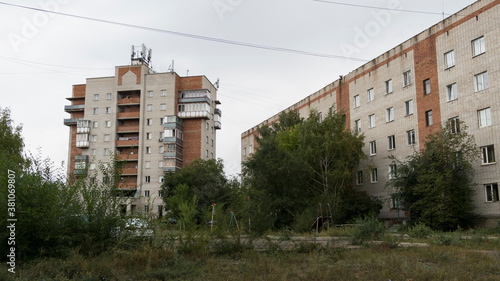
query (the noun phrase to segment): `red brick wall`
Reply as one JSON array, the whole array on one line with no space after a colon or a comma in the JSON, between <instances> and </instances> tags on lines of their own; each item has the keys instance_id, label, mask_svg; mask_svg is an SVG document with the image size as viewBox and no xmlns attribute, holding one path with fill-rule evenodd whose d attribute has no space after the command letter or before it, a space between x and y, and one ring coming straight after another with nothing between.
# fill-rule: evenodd
<instances>
[{"instance_id":1,"label":"red brick wall","mask_svg":"<svg viewBox=\"0 0 500 281\"><path fill-rule=\"evenodd\" d=\"M202 139L201 135L202 125L204 123L202 119L184 119L183 124L183 166L189 165L193 161L197 159L202 157L201 152L201 143Z\"/></svg>"},{"instance_id":2,"label":"red brick wall","mask_svg":"<svg viewBox=\"0 0 500 281\"><path fill-rule=\"evenodd\" d=\"M122 79L123 75L127 73L129 70L133 72L136 76L137 77L136 84L140 84L141 82L141 66L132 66L130 67L122 67L118 69L118 86L121 86L122 84Z\"/></svg>"},{"instance_id":3,"label":"red brick wall","mask_svg":"<svg viewBox=\"0 0 500 281\"><path fill-rule=\"evenodd\" d=\"M203 87L203 76L194 76L190 77L180 77L179 83L180 81L179 89L180 91L185 90L202 89Z\"/></svg>"},{"instance_id":4,"label":"red brick wall","mask_svg":"<svg viewBox=\"0 0 500 281\"><path fill-rule=\"evenodd\" d=\"M424 144L428 135L432 133L440 130L441 122L439 91L436 50L435 35L428 38L417 43L414 47L414 58L415 76L416 100L418 120L419 143ZM433 125L427 127L426 118L426 112L432 109ZM426 95L424 93L424 80L430 79L431 94ZM421 149L424 149L423 145L420 145Z\"/></svg>"}]
</instances>

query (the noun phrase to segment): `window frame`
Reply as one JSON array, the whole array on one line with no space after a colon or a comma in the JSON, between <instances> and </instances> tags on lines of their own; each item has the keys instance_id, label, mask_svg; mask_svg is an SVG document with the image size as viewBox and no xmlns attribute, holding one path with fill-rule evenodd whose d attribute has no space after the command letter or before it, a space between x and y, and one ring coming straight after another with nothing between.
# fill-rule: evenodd
<instances>
[{"instance_id":1,"label":"window frame","mask_svg":"<svg viewBox=\"0 0 500 281\"><path fill-rule=\"evenodd\" d=\"M489 165L497 163L495 157L494 144L480 147L481 151L482 166L483 165Z\"/></svg>"},{"instance_id":2,"label":"window frame","mask_svg":"<svg viewBox=\"0 0 500 281\"><path fill-rule=\"evenodd\" d=\"M394 117L394 107L391 107L386 109L386 122L393 122L395 118Z\"/></svg>"},{"instance_id":3,"label":"window frame","mask_svg":"<svg viewBox=\"0 0 500 281\"><path fill-rule=\"evenodd\" d=\"M369 128L374 128L376 126L375 119L375 114L371 114L368 116L369 120Z\"/></svg>"},{"instance_id":4,"label":"window frame","mask_svg":"<svg viewBox=\"0 0 500 281\"><path fill-rule=\"evenodd\" d=\"M474 75L474 88L475 92L480 92L485 90L488 89L488 73L489 72L485 71Z\"/></svg>"},{"instance_id":5,"label":"window frame","mask_svg":"<svg viewBox=\"0 0 500 281\"><path fill-rule=\"evenodd\" d=\"M446 86L447 90L447 101L453 101L458 99L457 82L450 84Z\"/></svg>"},{"instance_id":6,"label":"window frame","mask_svg":"<svg viewBox=\"0 0 500 281\"><path fill-rule=\"evenodd\" d=\"M354 108L356 108L360 107L360 98L359 94L357 95L355 95L354 98Z\"/></svg>"},{"instance_id":7,"label":"window frame","mask_svg":"<svg viewBox=\"0 0 500 281\"><path fill-rule=\"evenodd\" d=\"M371 156L375 156L377 154L376 141L370 141L369 144L369 155Z\"/></svg>"},{"instance_id":8,"label":"window frame","mask_svg":"<svg viewBox=\"0 0 500 281\"><path fill-rule=\"evenodd\" d=\"M478 119L478 127L481 128L488 127L492 125L492 123L491 108L489 107L485 108L484 108L477 111ZM483 118L485 123L484 125L483 123ZM481 113L485 112L484 113L484 114Z\"/></svg>"},{"instance_id":9,"label":"window frame","mask_svg":"<svg viewBox=\"0 0 500 281\"><path fill-rule=\"evenodd\" d=\"M371 88L367 90L367 94L368 102L370 102L374 101L374 88Z\"/></svg>"},{"instance_id":10,"label":"window frame","mask_svg":"<svg viewBox=\"0 0 500 281\"><path fill-rule=\"evenodd\" d=\"M363 171L357 171L356 176L356 184L358 185L362 185L364 184L364 180Z\"/></svg>"},{"instance_id":11,"label":"window frame","mask_svg":"<svg viewBox=\"0 0 500 281\"><path fill-rule=\"evenodd\" d=\"M412 83L411 70L406 70L408 71L403 72L403 87L407 87L411 85Z\"/></svg>"},{"instance_id":12,"label":"window frame","mask_svg":"<svg viewBox=\"0 0 500 281\"><path fill-rule=\"evenodd\" d=\"M397 149L396 148L396 146L395 135L392 135L388 136L388 149L391 150Z\"/></svg>"},{"instance_id":13,"label":"window frame","mask_svg":"<svg viewBox=\"0 0 500 281\"><path fill-rule=\"evenodd\" d=\"M471 41L472 53L472 57L475 57L480 55L486 52L485 39L484 35L483 35ZM478 47L480 48L477 48Z\"/></svg>"},{"instance_id":14,"label":"window frame","mask_svg":"<svg viewBox=\"0 0 500 281\"><path fill-rule=\"evenodd\" d=\"M433 121L433 115L432 110L427 110L429 111L425 111L426 125L427 126L432 126L434 124Z\"/></svg>"},{"instance_id":15,"label":"window frame","mask_svg":"<svg viewBox=\"0 0 500 281\"><path fill-rule=\"evenodd\" d=\"M448 69L449 69L455 66L455 61L454 50L447 51L449 52L444 53L444 60L445 70ZM451 61L450 59L451 57Z\"/></svg>"},{"instance_id":16,"label":"window frame","mask_svg":"<svg viewBox=\"0 0 500 281\"><path fill-rule=\"evenodd\" d=\"M431 94L431 89L430 78L423 80L423 83L424 95L428 95Z\"/></svg>"},{"instance_id":17,"label":"window frame","mask_svg":"<svg viewBox=\"0 0 500 281\"><path fill-rule=\"evenodd\" d=\"M371 183L377 183L378 181L378 169L376 168L372 168L374 169L371 169L370 175Z\"/></svg>"},{"instance_id":18,"label":"window frame","mask_svg":"<svg viewBox=\"0 0 500 281\"><path fill-rule=\"evenodd\" d=\"M416 139L415 130L413 129L406 131L407 135L407 144L410 145L415 145L416 141Z\"/></svg>"},{"instance_id":19,"label":"window frame","mask_svg":"<svg viewBox=\"0 0 500 281\"><path fill-rule=\"evenodd\" d=\"M386 95L389 94L393 93L393 86L392 79L388 79L390 80L386 80L385 83Z\"/></svg>"},{"instance_id":20,"label":"window frame","mask_svg":"<svg viewBox=\"0 0 500 281\"><path fill-rule=\"evenodd\" d=\"M485 202L496 202L500 201L498 189L498 183L490 183L484 185L485 189Z\"/></svg>"}]
</instances>

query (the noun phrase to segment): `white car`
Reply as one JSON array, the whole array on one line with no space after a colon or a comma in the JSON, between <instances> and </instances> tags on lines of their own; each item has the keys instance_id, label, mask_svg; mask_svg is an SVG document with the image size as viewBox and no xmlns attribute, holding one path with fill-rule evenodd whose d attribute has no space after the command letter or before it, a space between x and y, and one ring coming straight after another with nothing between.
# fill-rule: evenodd
<instances>
[{"instance_id":1,"label":"white car","mask_svg":"<svg viewBox=\"0 0 500 281\"><path fill-rule=\"evenodd\" d=\"M153 232L152 228L151 230L149 224L146 220L139 218L130 218L125 220L125 231L126 231L130 233L134 236L152 236Z\"/></svg>"}]
</instances>

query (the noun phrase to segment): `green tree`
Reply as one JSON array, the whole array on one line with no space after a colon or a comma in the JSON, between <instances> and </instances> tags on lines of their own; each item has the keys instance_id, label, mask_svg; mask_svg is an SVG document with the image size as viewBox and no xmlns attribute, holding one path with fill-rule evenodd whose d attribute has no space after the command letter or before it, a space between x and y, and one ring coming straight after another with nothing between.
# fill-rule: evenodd
<instances>
[{"instance_id":1,"label":"green tree","mask_svg":"<svg viewBox=\"0 0 500 281\"><path fill-rule=\"evenodd\" d=\"M472 225L474 216L473 212L474 206L472 202L474 169L472 163L479 157L479 150L475 144L474 137L466 132L466 127L461 121L458 132L450 123L439 131L429 135L422 150L411 155L403 163L393 159L397 164L397 173L394 179L388 182L388 187L395 191L395 195L406 210L410 211L411 218L420 221L435 230L441 230L445 231L454 230L458 227L464 228Z\"/></svg>"}]
</instances>

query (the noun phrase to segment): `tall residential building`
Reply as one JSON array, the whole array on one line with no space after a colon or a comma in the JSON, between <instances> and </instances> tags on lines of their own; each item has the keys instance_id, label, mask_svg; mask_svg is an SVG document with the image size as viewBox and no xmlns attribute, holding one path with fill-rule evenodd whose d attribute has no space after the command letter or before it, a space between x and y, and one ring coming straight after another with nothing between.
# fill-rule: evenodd
<instances>
[{"instance_id":1,"label":"tall residential building","mask_svg":"<svg viewBox=\"0 0 500 281\"><path fill-rule=\"evenodd\" d=\"M296 110L305 118L313 108L322 114L327 114L330 109L345 111L348 129L364 133L366 143L364 151L368 158L353 178L353 185L359 190L380 198L385 202L379 217L390 219L405 216L385 185L396 168L387 156L393 155L399 160L403 160L412 153L421 149L427 136L438 130L447 122L458 124L457 120L464 121L481 151L481 157L475 164L475 183L473 199L477 214L487 219L486 223L493 223L500 218L500 203L498 186L500 182L500 167L497 163L500 149L500 37L500 0L482 0L476 2L340 78L285 110ZM258 127L278 121L278 114L244 132L241 137L242 161L249 157L257 145L256 139Z\"/></svg>"},{"instance_id":2,"label":"tall residential building","mask_svg":"<svg viewBox=\"0 0 500 281\"><path fill-rule=\"evenodd\" d=\"M221 110L217 107L220 103L217 99L217 88L204 76L180 77L176 72L156 73L150 68L151 50L143 46L138 48L132 47L131 65L115 66L115 75L111 77L87 78L86 83L73 86L71 105L65 106L65 111L71 114L71 118L63 121L70 128L69 143L68 172L80 176L97 173L99 179L98 163L109 163L114 153L124 164L120 184L121 195L130 198L128 204L122 206L122 213L155 213L161 216L163 212L163 202L160 191L165 173L176 172L196 159L216 159L216 131L221 128Z\"/></svg>"}]
</instances>

